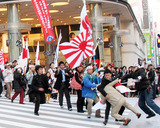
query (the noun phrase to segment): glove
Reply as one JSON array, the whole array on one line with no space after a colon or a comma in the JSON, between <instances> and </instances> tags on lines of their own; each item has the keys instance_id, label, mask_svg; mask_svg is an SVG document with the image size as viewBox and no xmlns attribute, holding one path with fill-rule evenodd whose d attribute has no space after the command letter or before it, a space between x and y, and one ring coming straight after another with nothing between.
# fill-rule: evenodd
<instances>
[{"instance_id":1,"label":"glove","mask_svg":"<svg viewBox=\"0 0 160 128\"><path fill-rule=\"evenodd\" d=\"M141 80L143 78L140 76L138 76L138 79Z\"/></svg>"}]
</instances>

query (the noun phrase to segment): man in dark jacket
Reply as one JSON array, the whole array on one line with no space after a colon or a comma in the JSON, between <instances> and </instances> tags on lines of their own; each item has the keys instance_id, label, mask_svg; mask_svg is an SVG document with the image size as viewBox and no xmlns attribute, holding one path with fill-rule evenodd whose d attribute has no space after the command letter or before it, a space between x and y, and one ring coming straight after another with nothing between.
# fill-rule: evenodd
<instances>
[{"instance_id":1,"label":"man in dark jacket","mask_svg":"<svg viewBox=\"0 0 160 128\"><path fill-rule=\"evenodd\" d=\"M148 66L148 77L151 87L152 85L153 95L153 99L157 98L156 97L156 91L155 78L155 71L153 70L153 66L154 65L150 64Z\"/></svg>"},{"instance_id":2,"label":"man in dark jacket","mask_svg":"<svg viewBox=\"0 0 160 128\"><path fill-rule=\"evenodd\" d=\"M4 81L4 77L3 76L1 68L0 70L0 97L2 97L1 94L3 90L2 82Z\"/></svg>"},{"instance_id":3,"label":"man in dark jacket","mask_svg":"<svg viewBox=\"0 0 160 128\"><path fill-rule=\"evenodd\" d=\"M121 78L121 80L124 80L128 78L132 78L136 80L137 80L139 81L135 83L135 87L138 92L139 90L139 106L148 116L145 118L150 118L156 115L155 114L153 111L154 111L158 114L160 114L160 107L156 105L154 101L152 99L152 95L153 91L150 87L150 85L149 81L146 76L145 73L145 69L143 68L138 68L141 67L137 64L134 64L133 67L133 73L126 75ZM146 104L147 102L147 106Z\"/></svg>"},{"instance_id":4,"label":"man in dark jacket","mask_svg":"<svg viewBox=\"0 0 160 128\"><path fill-rule=\"evenodd\" d=\"M58 70L55 72L55 77L57 78L54 88L58 90L59 92L59 104L61 107L62 109L63 107L63 93L65 93L65 95L67 102L68 110L71 111L72 111L72 107L70 99L69 89L70 83L69 85L70 79L71 78L75 75L71 73L71 71L63 69L65 68L64 62L61 61L59 64Z\"/></svg>"},{"instance_id":5,"label":"man in dark jacket","mask_svg":"<svg viewBox=\"0 0 160 128\"><path fill-rule=\"evenodd\" d=\"M39 65L37 65L35 71L36 69L37 75L36 74L33 78L32 85L35 95L35 107L34 114L38 116L39 116L38 110L39 111L40 104L44 104L46 102L45 97L45 93L49 91L47 90L52 88L49 88L47 76L43 74L43 66Z\"/></svg>"}]
</instances>

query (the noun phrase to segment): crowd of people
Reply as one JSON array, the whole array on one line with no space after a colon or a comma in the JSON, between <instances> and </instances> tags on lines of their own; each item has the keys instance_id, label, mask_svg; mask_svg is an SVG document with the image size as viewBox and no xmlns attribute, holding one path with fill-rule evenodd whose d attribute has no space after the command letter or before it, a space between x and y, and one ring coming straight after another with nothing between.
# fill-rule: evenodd
<instances>
[{"instance_id":1,"label":"crowd of people","mask_svg":"<svg viewBox=\"0 0 160 128\"><path fill-rule=\"evenodd\" d=\"M72 105L70 95L72 91L76 92L77 96L77 112L82 113L86 112L87 114L87 118L90 119L92 112L92 106L100 101L103 104L107 104L106 106L104 122L105 126L107 124L110 111L111 107L111 116L115 118L115 121L124 121L123 125L127 125L132 120L122 115L126 108L132 111L137 116L138 120L142 115L136 109L126 102L125 97L128 97L128 93L121 93L113 86L117 83L120 83L134 91L130 92L130 96L139 96L139 106L148 116L145 118L150 118L156 115L154 113L160 114L160 110L159 106L155 104L153 100L159 95L160 83L160 73L158 68L155 70L152 64L148 65L147 69L140 67L137 63L128 68L128 71L126 66L120 67L122 68L114 67L111 63L106 66L101 65L101 68L97 69L95 65L89 63L87 66L81 65L73 70L70 68L69 64L61 61L57 67L54 66L54 62L50 63L48 71L43 66L39 65L34 65L31 61L28 65L26 71L23 71L19 64L18 65L16 60L11 63L6 63L4 71L0 70L0 97L3 90L6 90L5 97L13 103L16 97L20 95L19 104L25 104L24 99L28 94L29 102L35 103L34 114L38 116L40 104L49 103L51 98L56 99L58 98L60 108L64 109L63 102L63 95L65 95L67 103L68 110L72 112ZM95 113L95 117L102 118L99 108ZM133 85L129 86L129 78L132 78ZM14 91L14 95L10 96L12 91ZM86 106L87 112L84 109L84 106ZM97 94L100 93L100 95Z\"/></svg>"}]
</instances>

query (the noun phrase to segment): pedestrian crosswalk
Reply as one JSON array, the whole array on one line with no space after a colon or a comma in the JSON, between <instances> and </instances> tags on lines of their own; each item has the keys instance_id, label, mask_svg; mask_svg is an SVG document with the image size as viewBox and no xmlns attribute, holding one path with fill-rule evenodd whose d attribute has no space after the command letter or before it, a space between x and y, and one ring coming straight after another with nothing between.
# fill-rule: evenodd
<instances>
[{"instance_id":1,"label":"pedestrian crosswalk","mask_svg":"<svg viewBox=\"0 0 160 128\"><path fill-rule=\"evenodd\" d=\"M91 119L87 119L87 113L77 113L76 108L76 96L71 96L73 111L69 111L67 110L65 99L64 102L64 108L62 109L59 107L58 102L53 102L53 100L51 100L49 104L44 104L40 106L40 110L39 112L40 116L36 116L33 114L34 108L34 104L29 102L27 98L24 100L25 104L19 104L19 98L18 96L12 104L11 101L7 99L4 96L0 98L0 128L50 128L104 128L102 127L109 128L119 128L122 123L118 122L117 124L111 116L108 123L105 127L102 123L104 119L95 118L93 113L92 112L92 117ZM128 115L130 111L126 110L125 109L124 115ZM101 115L104 116L104 111L103 109ZM133 102L133 103L135 106L135 102Z\"/></svg>"}]
</instances>

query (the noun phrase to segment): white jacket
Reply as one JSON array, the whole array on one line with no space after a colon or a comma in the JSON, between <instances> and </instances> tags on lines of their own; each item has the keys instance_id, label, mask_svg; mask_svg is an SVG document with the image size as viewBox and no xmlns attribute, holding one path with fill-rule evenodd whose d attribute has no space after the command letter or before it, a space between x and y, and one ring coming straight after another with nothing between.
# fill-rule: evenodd
<instances>
[{"instance_id":1,"label":"white jacket","mask_svg":"<svg viewBox=\"0 0 160 128\"><path fill-rule=\"evenodd\" d=\"M4 78L4 82L12 82L13 80L13 70L11 69L5 69L3 73Z\"/></svg>"}]
</instances>

